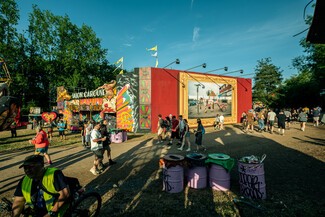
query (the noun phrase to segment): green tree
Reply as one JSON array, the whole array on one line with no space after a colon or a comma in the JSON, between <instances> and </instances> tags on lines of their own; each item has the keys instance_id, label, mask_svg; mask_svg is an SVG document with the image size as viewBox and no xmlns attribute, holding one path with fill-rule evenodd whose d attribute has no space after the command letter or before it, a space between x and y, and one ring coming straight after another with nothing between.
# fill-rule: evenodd
<instances>
[{"instance_id":1,"label":"green tree","mask_svg":"<svg viewBox=\"0 0 325 217\"><path fill-rule=\"evenodd\" d=\"M281 85L282 79L282 72L279 67L277 67L273 64L272 63L271 58L266 58L259 60L257 65L255 69L254 83L253 90L253 100L255 101L259 101L268 106L274 107L275 106L279 106L277 105L277 101L281 96L281 95L278 91Z\"/></svg>"}]
</instances>

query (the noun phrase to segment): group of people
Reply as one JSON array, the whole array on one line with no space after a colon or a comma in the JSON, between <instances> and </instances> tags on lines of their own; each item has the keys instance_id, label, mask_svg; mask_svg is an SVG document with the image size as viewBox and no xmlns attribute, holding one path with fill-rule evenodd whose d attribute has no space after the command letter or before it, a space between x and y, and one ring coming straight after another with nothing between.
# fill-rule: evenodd
<instances>
[{"instance_id":1,"label":"group of people","mask_svg":"<svg viewBox=\"0 0 325 217\"><path fill-rule=\"evenodd\" d=\"M321 107L315 107L309 114L309 109L301 108L297 110L293 109L281 109L276 112L272 109L261 109L258 111L251 109L246 112L242 112L241 123L242 121L243 131L246 133L250 132L254 132L254 125L257 120L258 127L257 132L269 131L273 135L275 123L277 125L279 134L284 136L285 129L289 129L292 122L295 121L299 122L301 131L305 131L306 126L306 122L308 122L309 116L312 116L313 121L315 126L319 126L319 120L321 112Z\"/></svg>"},{"instance_id":2,"label":"group of people","mask_svg":"<svg viewBox=\"0 0 325 217\"><path fill-rule=\"evenodd\" d=\"M214 129L217 130L223 130L224 128L223 129L224 121L224 117L222 113L220 115L219 112L216 116L214 123Z\"/></svg>"},{"instance_id":3,"label":"group of people","mask_svg":"<svg viewBox=\"0 0 325 217\"><path fill-rule=\"evenodd\" d=\"M191 147L190 136L191 134L189 125L187 119L183 119L183 115L179 115L177 120L176 116L171 114L163 119L161 114L158 115L157 134L158 140L156 144L164 143L163 142L164 139L168 141L167 145L170 147L172 146L175 138L177 142L178 150L182 151L187 144L187 151L191 151ZM201 122L201 118L197 118L197 128L193 132L195 136L195 140L196 150L197 151L201 149L206 150L205 146L202 143L203 134L206 132Z\"/></svg>"},{"instance_id":4,"label":"group of people","mask_svg":"<svg viewBox=\"0 0 325 217\"><path fill-rule=\"evenodd\" d=\"M37 216L48 216L50 217L63 216L66 211L68 198L70 197L70 191L66 179L61 170L51 167L45 167L44 156L47 164L51 165L52 163L48 150L50 142L47 133L43 130L42 126L39 125L35 127L36 133L35 137L28 142L35 146L35 152L33 155L26 157L22 165L18 168L24 168L25 175L19 182L14 193L13 212L12 216L20 216L27 204L33 212L37 211ZM90 172L96 175L100 174L104 168L103 158L106 150L108 161L108 166L117 163L111 159L110 139L109 132L107 128L107 120L103 120L103 121L92 124L93 127L90 131L89 140L90 138L90 148L93 153L95 158Z\"/></svg>"}]
</instances>

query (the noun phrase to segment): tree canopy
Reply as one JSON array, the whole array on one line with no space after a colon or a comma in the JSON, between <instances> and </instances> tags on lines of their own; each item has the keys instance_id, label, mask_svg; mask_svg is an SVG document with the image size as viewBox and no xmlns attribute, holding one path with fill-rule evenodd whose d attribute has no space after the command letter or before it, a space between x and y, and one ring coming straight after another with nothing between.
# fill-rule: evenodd
<instances>
[{"instance_id":1,"label":"tree canopy","mask_svg":"<svg viewBox=\"0 0 325 217\"><path fill-rule=\"evenodd\" d=\"M73 91L79 88L93 89L111 80L115 80L118 71L113 72L116 66L110 64L107 59L107 49L101 48L101 42L92 28L84 24L80 27L72 23L68 16L57 16L47 10L42 11L37 6L33 5L33 10L29 15L29 27L20 34L15 27L18 23L19 19L19 11L15 0L0 0L0 24L3 28L0 29L0 56L4 58L14 82L10 87L11 95L22 98L22 105L25 110L32 105L36 105L50 110L52 105L56 105L56 87L61 86L65 86L68 90Z\"/></svg>"}]
</instances>

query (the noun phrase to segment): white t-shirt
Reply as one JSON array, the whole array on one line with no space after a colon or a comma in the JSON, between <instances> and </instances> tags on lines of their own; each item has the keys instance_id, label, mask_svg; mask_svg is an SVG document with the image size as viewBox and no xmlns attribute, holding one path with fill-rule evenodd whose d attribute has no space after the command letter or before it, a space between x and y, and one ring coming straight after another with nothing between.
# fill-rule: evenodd
<instances>
[{"instance_id":1,"label":"white t-shirt","mask_svg":"<svg viewBox=\"0 0 325 217\"><path fill-rule=\"evenodd\" d=\"M220 123L224 123L224 116L222 115L219 116Z\"/></svg>"},{"instance_id":2,"label":"white t-shirt","mask_svg":"<svg viewBox=\"0 0 325 217\"><path fill-rule=\"evenodd\" d=\"M95 142L92 140L101 138L101 133L97 130L93 129L91 132L91 150L93 151L98 150L103 148L102 142Z\"/></svg>"},{"instance_id":3,"label":"white t-shirt","mask_svg":"<svg viewBox=\"0 0 325 217\"><path fill-rule=\"evenodd\" d=\"M271 121L275 121L276 113L272 111L270 112L268 112L268 120Z\"/></svg>"}]
</instances>

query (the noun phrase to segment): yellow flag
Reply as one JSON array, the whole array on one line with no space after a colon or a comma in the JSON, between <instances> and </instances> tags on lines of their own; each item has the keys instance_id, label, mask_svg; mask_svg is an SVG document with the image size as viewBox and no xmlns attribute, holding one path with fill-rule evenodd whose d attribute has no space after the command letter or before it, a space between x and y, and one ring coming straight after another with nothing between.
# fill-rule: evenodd
<instances>
[{"instance_id":1,"label":"yellow flag","mask_svg":"<svg viewBox=\"0 0 325 217\"><path fill-rule=\"evenodd\" d=\"M123 57L122 57L114 64L116 65L120 63L123 63Z\"/></svg>"},{"instance_id":2,"label":"yellow flag","mask_svg":"<svg viewBox=\"0 0 325 217\"><path fill-rule=\"evenodd\" d=\"M149 49L146 50L150 51L157 51L157 45Z\"/></svg>"},{"instance_id":3,"label":"yellow flag","mask_svg":"<svg viewBox=\"0 0 325 217\"><path fill-rule=\"evenodd\" d=\"M121 70L119 74L123 74L123 70Z\"/></svg>"}]
</instances>

